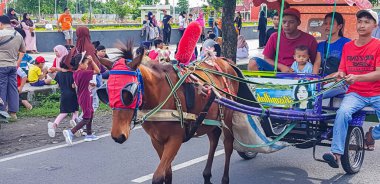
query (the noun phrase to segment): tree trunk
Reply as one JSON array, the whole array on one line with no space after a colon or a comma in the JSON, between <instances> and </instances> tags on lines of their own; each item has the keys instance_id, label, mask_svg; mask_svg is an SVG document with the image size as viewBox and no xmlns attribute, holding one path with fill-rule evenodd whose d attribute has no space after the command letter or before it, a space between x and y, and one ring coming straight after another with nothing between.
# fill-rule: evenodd
<instances>
[{"instance_id":1,"label":"tree trunk","mask_svg":"<svg viewBox=\"0 0 380 184\"><path fill-rule=\"evenodd\" d=\"M224 0L223 8L222 25L223 40L222 49L222 56L231 59L236 63L237 42L237 33L234 24L234 20L236 4L236 0Z\"/></svg>"}]
</instances>

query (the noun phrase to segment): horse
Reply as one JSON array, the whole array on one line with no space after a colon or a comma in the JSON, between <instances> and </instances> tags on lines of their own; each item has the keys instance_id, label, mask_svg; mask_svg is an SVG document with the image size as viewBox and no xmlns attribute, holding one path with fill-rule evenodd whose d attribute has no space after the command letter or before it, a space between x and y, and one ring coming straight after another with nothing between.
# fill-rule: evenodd
<instances>
[{"instance_id":1,"label":"horse","mask_svg":"<svg viewBox=\"0 0 380 184\"><path fill-rule=\"evenodd\" d=\"M140 70L144 85L143 90L141 110L149 110L154 108L167 98L171 90L170 86L165 78L167 73L167 75L175 85L180 79L171 64L155 64L143 62L144 48L138 48L140 54L133 54L133 44L130 42L119 47L121 58L131 62L124 62L127 67L132 71ZM171 164L182 144L185 135L185 131L178 122L147 121L142 124L143 129L150 135L151 142L159 157L160 161L158 166L154 173L152 181L153 184L172 184L172 171ZM209 109L206 118L213 120L221 120L220 109L224 116L224 122L225 126L222 127L201 125L196 132L196 137L207 134L210 145L207 162L203 174L205 184L211 184L211 171L214 155L222 132L224 135L224 141L225 159L224 172L221 184L229 184L229 171L230 159L233 149L232 120L232 110L219 106L214 102ZM121 144L127 140L131 132L132 122L136 108L132 108L126 109L120 109L114 108L112 111L112 123L111 136L116 142ZM213 81L215 85L222 89L228 88L231 92L236 94L239 86L238 82L224 78L220 76L211 74L207 74L197 69L195 73L205 79L210 83ZM184 105L182 110L198 115L201 111L209 97L196 92L194 99L196 103L194 107L190 110ZM237 76L237 74L230 64L228 60L223 58L216 58L214 63L219 66L222 72ZM169 109L176 110L175 100L172 96L165 104L162 109ZM186 104L184 92L185 88L182 85L177 91L178 96L182 104ZM99 61L111 71L115 62L105 59ZM214 67L202 62L199 66L211 69L215 69Z\"/></svg>"}]
</instances>

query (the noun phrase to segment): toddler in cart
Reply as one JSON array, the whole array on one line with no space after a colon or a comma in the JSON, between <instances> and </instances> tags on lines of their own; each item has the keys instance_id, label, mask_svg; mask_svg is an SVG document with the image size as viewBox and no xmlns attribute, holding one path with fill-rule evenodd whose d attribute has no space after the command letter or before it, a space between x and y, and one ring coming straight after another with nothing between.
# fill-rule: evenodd
<instances>
[{"instance_id":1,"label":"toddler in cart","mask_svg":"<svg viewBox=\"0 0 380 184\"><path fill-rule=\"evenodd\" d=\"M310 55L308 47L304 45L301 45L296 47L294 53L294 57L295 61L293 63L291 67L291 72L298 73L312 73L313 71L313 66L310 61Z\"/></svg>"}]
</instances>

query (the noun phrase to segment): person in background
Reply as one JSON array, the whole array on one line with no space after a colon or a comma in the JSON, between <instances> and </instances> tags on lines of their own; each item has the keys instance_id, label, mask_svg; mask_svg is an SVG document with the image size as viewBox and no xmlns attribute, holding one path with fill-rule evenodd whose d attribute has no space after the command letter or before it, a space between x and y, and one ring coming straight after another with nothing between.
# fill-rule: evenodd
<instances>
[{"instance_id":1,"label":"person in background","mask_svg":"<svg viewBox=\"0 0 380 184\"><path fill-rule=\"evenodd\" d=\"M219 34L215 36L219 37L223 37L222 26L222 20L223 19L219 18L215 21L217 22L218 33Z\"/></svg>"},{"instance_id":2,"label":"person in background","mask_svg":"<svg viewBox=\"0 0 380 184\"><path fill-rule=\"evenodd\" d=\"M193 18L193 14L189 13L188 18L189 25L192 21L194 21Z\"/></svg>"},{"instance_id":3,"label":"person in background","mask_svg":"<svg viewBox=\"0 0 380 184\"><path fill-rule=\"evenodd\" d=\"M11 22L11 26L15 28L20 26L19 20L17 14L14 8L9 8L7 14L7 15L9 18Z\"/></svg>"},{"instance_id":4,"label":"person in background","mask_svg":"<svg viewBox=\"0 0 380 184\"><path fill-rule=\"evenodd\" d=\"M58 32L62 32L64 35L66 41L66 45L68 48L72 46L73 44L73 32L72 27L73 19L70 13L70 11L68 7L64 8L64 13L61 15L60 16L57 22Z\"/></svg>"},{"instance_id":5,"label":"person in background","mask_svg":"<svg viewBox=\"0 0 380 184\"><path fill-rule=\"evenodd\" d=\"M98 45L96 48L97 52L96 50L96 54L100 59L103 58L109 58L107 54L105 46L101 45ZM101 65L101 75L102 79L108 79L109 77L109 70L108 70L104 67ZM99 85L98 87L100 87Z\"/></svg>"},{"instance_id":6,"label":"person in background","mask_svg":"<svg viewBox=\"0 0 380 184\"><path fill-rule=\"evenodd\" d=\"M313 66L310 61L310 56L308 47L303 45L301 45L296 47L294 53L294 57L295 61L293 63L291 67L291 72L298 73L306 73L311 74L313 71Z\"/></svg>"},{"instance_id":7,"label":"person in background","mask_svg":"<svg viewBox=\"0 0 380 184\"><path fill-rule=\"evenodd\" d=\"M273 33L277 33L278 31L279 21L279 17L277 11L273 16L272 21L273 23L273 27L272 27L267 30L265 36L266 34L265 44L263 45L266 45L270 37Z\"/></svg>"},{"instance_id":8,"label":"person in background","mask_svg":"<svg viewBox=\"0 0 380 184\"><path fill-rule=\"evenodd\" d=\"M237 12L237 15L234 21L235 25L236 23L236 28L238 31L238 35L242 34L241 33L242 23L242 17L240 12Z\"/></svg>"},{"instance_id":9,"label":"person in background","mask_svg":"<svg viewBox=\"0 0 380 184\"><path fill-rule=\"evenodd\" d=\"M171 24L173 19L171 15L168 15L166 10L163 10L163 12L164 16L162 21L164 29L163 27L163 41L165 45L169 45L170 43L171 31L172 29L170 24Z\"/></svg>"},{"instance_id":10,"label":"person in background","mask_svg":"<svg viewBox=\"0 0 380 184\"><path fill-rule=\"evenodd\" d=\"M28 13L24 13L23 15L23 19L21 22L22 29L24 30L26 35L24 41L25 41L26 49L27 53L38 54L37 48L36 45L36 35L34 31L35 30L35 26Z\"/></svg>"},{"instance_id":11,"label":"person in background","mask_svg":"<svg viewBox=\"0 0 380 184\"><path fill-rule=\"evenodd\" d=\"M141 37L145 36L144 35L144 33L147 33L149 28L150 21L148 15L145 15L145 17L143 21L141 32Z\"/></svg>"},{"instance_id":12,"label":"person in background","mask_svg":"<svg viewBox=\"0 0 380 184\"><path fill-rule=\"evenodd\" d=\"M372 36L376 38L380 39L380 24L378 24L376 29L372 32ZM379 18L380 20L380 16L379 14Z\"/></svg>"},{"instance_id":13,"label":"person in background","mask_svg":"<svg viewBox=\"0 0 380 184\"><path fill-rule=\"evenodd\" d=\"M11 22L9 17L5 16L0 16L0 42L3 42L9 39L8 43L0 45L0 97L4 103L0 105L0 111L8 111L10 115L9 122L17 121L17 113L19 109L19 96L17 88L17 69L25 52L25 45L22 36L11 26ZM8 106L8 109L5 108Z\"/></svg>"},{"instance_id":14,"label":"person in background","mask_svg":"<svg viewBox=\"0 0 380 184\"><path fill-rule=\"evenodd\" d=\"M27 74L19 67L17 70L17 83L19 95L19 104L22 104L27 110L31 110L33 107L29 102L27 99L27 93L21 93L23 92L23 88L27 81Z\"/></svg>"},{"instance_id":15,"label":"person in background","mask_svg":"<svg viewBox=\"0 0 380 184\"><path fill-rule=\"evenodd\" d=\"M25 53L23 56L19 67L27 74L28 74L29 68L29 64L33 64L34 60L33 59L29 54ZM16 32L17 30L19 34L25 39L26 34L24 30L20 28L15 28Z\"/></svg>"},{"instance_id":16,"label":"person in background","mask_svg":"<svg viewBox=\"0 0 380 184\"><path fill-rule=\"evenodd\" d=\"M48 135L51 137L55 137L55 131L56 129L63 120L70 112L72 115L70 122L70 125L72 128L76 126L76 124L75 120L78 116L79 105L78 104L77 95L75 89L74 81L73 76L73 72L69 70L68 66L63 62L59 62L60 66L60 69L55 77L60 89L60 113L53 122L48 122L47 127L48 125ZM76 135L77 137L81 136L81 132L79 130Z\"/></svg>"},{"instance_id":17,"label":"person in background","mask_svg":"<svg viewBox=\"0 0 380 184\"><path fill-rule=\"evenodd\" d=\"M68 145L73 145L73 141L74 135L77 131L86 125L86 134L84 141L88 142L89 141L94 141L100 139L92 133L92 122L94 115L94 111L92 105L92 99L90 89L89 91L90 82L92 79L94 74L99 74L100 70L90 55L85 55L84 52L73 57L72 62L69 62L75 71L73 75L75 86L76 84L77 90L78 103L83 111L83 119L73 128L64 130L63 133L65 140ZM92 70L88 70L88 65L92 65Z\"/></svg>"},{"instance_id":18,"label":"person in background","mask_svg":"<svg viewBox=\"0 0 380 184\"><path fill-rule=\"evenodd\" d=\"M47 76L48 71L47 68L44 67L46 61L45 60L42 56L40 56L35 59L35 63L31 66L28 75L28 81L29 81L31 86L35 86L35 87L53 84L51 79L48 79Z\"/></svg>"},{"instance_id":19,"label":"person in background","mask_svg":"<svg viewBox=\"0 0 380 184\"><path fill-rule=\"evenodd\" d=\"M167 49L165 49L164 44L162 40L157 39L157 40L154 41L155 49L156 50L151 50L148 55L151 60L157 63L171 62L170 61L170 52L169 50L169 54Z\"/></svg>"},{"instance_id":20,"label":"person in background","mask_svg":"<svg viewBox=\"0 0 380 184\"><path fill-rule=\"evenodd\" d=\"M239 35L238 37L237 48L237 52L236 57L240 59L247 58L248 58L249 54L249 47L243 35Z\"/></svg>"},{"instance_id":21,"label":"person in background","mask_svg":"<svg viewBox=\"0 0 380 184\"><path fill-rule=\"evenodd\" d=\"M221 36L219 34L218 24L217 21L215 21L213 26L211 31L210 29L208 32L210 31L214 33L216 36L217 37ZM209 32L208 35L209 37Z\"/></svg>"},{"instance_id":22,"label":"person in background","mask_svg":"<svg viewBox=\"0 0 380 184\"><path fill-rule=\"evenodd\" d=\"M181 37L180 35L181 39L188 25L188 21L186 12L181 12L179 16L179 26L178 30L179 30Z\"/></svg>"},{"instance_id":23,"label":"person in background","mask_svg":"<svg viewBox=\"0 0 380 184\"><path fill-rule=\"evenodd\" d=\"M55 74L60 71L62 70L60 66L61 66L60 62L64 61L65 56L69 55L68 54L68 51L66 47L62 45L58 45L54 47L54 52L56 56L53 62L53 64L51 68L49 70L50 73L54 73ZM54 76L53 78L55 78Z\"/></svg>"},{"instance_id":24,"label":"person in background","mask_svg":"<svg viewBox=\"0 0 380 184\"><path fill-rule=\"evenodd\" d=\"M209 36L209 40L208 38L205 42L203 42L201 50L201 58L204 59L202 58L206 57L207 52L212 51L210 52L215 52L215 56L218 57L220 57L221 53L221 48L219 44L215 41L216 37L217 36L213 33L212 32Z\"/></svg>"},{"instance_id":25,"label":"person in background","mask_svg":"<svg viewBox=\"0 0 380 184\"><path fill-rule=\"evenodd\" d=\"M260 14L258 26L259 36L259 49L261 49L265 46L266 36L267 19L265 15L265 12L263 11L261 11Z\"/></svg>"},{"instance_id":26,"label":"person in background","mask_svg":"<svg viewBox=\"0 0 380 184\"><path fill-rule=\"evenodd\" d=\"M202 42L205 41L206 36L205 35L205 23L204 16L203 12L200 12L198 18L197 17L196 22L198 22L202 29L201 40Z\"/></svg>"}]
</instances>

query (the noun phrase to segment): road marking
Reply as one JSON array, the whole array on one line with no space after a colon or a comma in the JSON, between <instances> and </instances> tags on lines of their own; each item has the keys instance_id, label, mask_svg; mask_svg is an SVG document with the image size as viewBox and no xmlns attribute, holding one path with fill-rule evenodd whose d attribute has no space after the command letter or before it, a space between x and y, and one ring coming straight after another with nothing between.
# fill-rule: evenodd
<instances>
[{"instance_id":1,"label":"road marking","mask_svg":"<svg viewBox=\"0 0 380 184\"><path fill-rule=\"evenodd\" d=\"M32 155L49 151L65 147L69 146L65 143L63 144L46 148L29 152L24 153L8 157L0 159L0 163L15 159L24 157ZM110 133L108 133L106 134L100 135L98 136L100 139L103 138L110 136ZM80 140L80 141L73 142L73 146L74 145L86 142L84 140ZM136 127L132 130L137 130L142 128L140 125L139 127Z\"/></svg>"},{"instance_id":2,"label":"road marking","mask_svg":"<svg viewBox=\"0 0 380 184\"><path fill-rule=\"evenodd\" d=\"M208 156L209 155L205 155L188 161L174 166L172 168L173 173L174 171L182 169L198 163L203 161L207 160ZM153 177L153 173L146 175L135 179L130 181L136 183L142 183L146 181L151 180ZM224 154L224 150L218 150L220 151L216 151L214 155L215 157L220 155Z\"/></svg>"}]
</instances>

